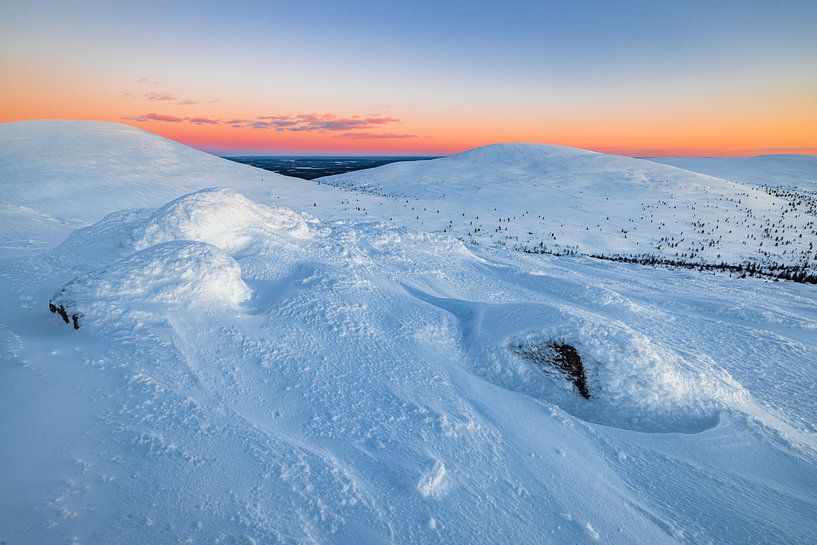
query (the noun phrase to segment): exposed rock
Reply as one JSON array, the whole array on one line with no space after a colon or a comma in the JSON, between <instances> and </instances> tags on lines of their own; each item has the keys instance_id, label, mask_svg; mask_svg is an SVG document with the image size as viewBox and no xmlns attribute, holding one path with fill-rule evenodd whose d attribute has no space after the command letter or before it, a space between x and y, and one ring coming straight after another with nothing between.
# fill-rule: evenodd
<instances>
[{"instance_id":1,"label":"exposed rock","mask_svg":"<svg viewBox=\"0 0 817 545\"><path fill-rule=\"evenodd\" d=\"M569 344L553 341L548 341L517 346L513 349L518 355L539 365L554 367L564 374L568 376L581 395L586 399L590 399L590 394L587 386L585 373L581 358L575 348Z\"/></svg>"},{"instance_id":2,"label":"exposed rock","mask_svg":"<svg viewBox=\"0 0 817 545\"><path fill-rule=\"evenodd\" d=\"M53 301L49 301L49 309L51 312L60 316L67 325L73 323L74 330L79 329L79 317L78 313L72 313L69 320L68 312L63 304L57 306Z\"/></svg>"}]
</instances>

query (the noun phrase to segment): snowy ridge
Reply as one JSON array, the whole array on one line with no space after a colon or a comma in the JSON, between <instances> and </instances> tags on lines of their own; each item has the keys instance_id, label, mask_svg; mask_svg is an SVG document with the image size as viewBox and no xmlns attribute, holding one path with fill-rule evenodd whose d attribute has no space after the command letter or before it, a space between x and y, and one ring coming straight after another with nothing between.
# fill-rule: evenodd
<instances>
[{"instance_id":1,"label":"snowy ridge","mask_svg":"<svg viewBox=\"0 0 817 545\"><path fill-rule=\"evenodd\" d=\"M0 250L0 414L6 415L0 430L0 540L19 542L418 543L810 543L817 532L817 405L812 392L817 376L817 296L812 286L638 266L590 259L519 253L499 244L471 244L463 237L425 231L402 201L297 180L291 190L280 181L245 192L210 184L145 208L116 211L74 232L55 248L46 245L62 227L31 219L35 251ZM513 347L553 341L571 344L582 358L590 397L586 400L560 369L524 358ZM502 148L474 153L493 165L496 151L523 166L530 148ZM82 315L77 330L47 311L49 298ZM597 154L567 151L571 161L593 161ZM659 185L657 181L635 174L631 184ZM473 168L467 155L451 161Z\"/></svg>"}]
</instances>

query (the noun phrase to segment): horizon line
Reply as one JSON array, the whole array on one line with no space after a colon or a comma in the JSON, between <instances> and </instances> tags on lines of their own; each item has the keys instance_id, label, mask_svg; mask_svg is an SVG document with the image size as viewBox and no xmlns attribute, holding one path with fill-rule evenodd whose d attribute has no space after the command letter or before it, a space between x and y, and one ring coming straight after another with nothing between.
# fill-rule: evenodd
<instances>
[{"instance_id":1,"label":"horizon line","mask_svg":"<svg viewBox=\"0 0 817 545\"><path fill-rule=\"evenodd\" d=\"M584 144L550 141L544 142L538 141L502 140L473 145L448 147L435 149L407 150L389 149L387 154L382 150L369 149L355 150L336 148L329 149L318 147L288 147L279 145L268 149L255 147L232 147L228 141L213 146L214 142L200 143L192 139L182 138L136 124L108 119L79 119L44 117L42 118L12 119L0 121L0 124L39 121L84 121L110 123L128 126L162 137L219 157L396 157L440 158L453 155L488 145L508 143L522 143L564 146L607 154L643 159L656 158L742 158L776 155L788 155L817 156L817 146L770 146L747 148L682 148L620 147L608 144Z\"/></svg>"},{"instance_id":2,"label":"horizon line","mask_svg":"<svg viewBox=\"0 0 817 545\"><path fill-rule=\"evenodd\" d=\"M773 149L765 148L738 150L704 150L620 149L605 147L587 147L539 142L529 142L533 144L565 146L610 155L616 155L640 159L669 158L698 158L707 159L748 158L770 156L817 156L817 148L791 148ZM181 141L177 142L221 158L245 157L301 157L305 158L360 157L405 157L433 159L447 157L489 145L503 144L508 142L499 142L471 147L456 151L421 153L409 151L396 151L389 153L377 152L353 152L338 150L329 152L313 149L282 150L278 149L264 150L255 149L247 150L215 149L198 146Z\"/></svg>"}]
</instances>

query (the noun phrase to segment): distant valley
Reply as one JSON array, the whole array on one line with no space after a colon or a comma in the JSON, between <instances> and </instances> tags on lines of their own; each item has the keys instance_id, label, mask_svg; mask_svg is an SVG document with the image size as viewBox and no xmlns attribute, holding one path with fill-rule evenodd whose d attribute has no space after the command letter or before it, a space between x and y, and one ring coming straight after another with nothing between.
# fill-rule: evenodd
<instances>
[{"instance_id":1,"label":"distant valley","mask_svg":"<svg viewBox=\"0 0 817 545\"><path fill-rule=\"evenodd\" d=\"M288 176L309 180L321 177L347 173L358 170L373 168L396 162L412 161L432 159L437 157L399 156L231 156L225 158L234 161Z\"/></svg>"}]
</instances>

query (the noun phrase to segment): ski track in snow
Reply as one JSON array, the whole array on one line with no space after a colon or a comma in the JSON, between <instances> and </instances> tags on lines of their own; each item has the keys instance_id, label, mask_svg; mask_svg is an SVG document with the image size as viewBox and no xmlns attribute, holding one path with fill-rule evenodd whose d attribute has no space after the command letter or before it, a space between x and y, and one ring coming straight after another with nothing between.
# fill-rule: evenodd
<instances>
[{"instance_id":1,"label":"ski track in snow","mask_svg":"<svg viewBox=\"0 0 817 545\"><path fill-rule=\"evenodd\" d=\"M168 164L192 184L133 205L109 188L110 217L78 220L76 202L37 209L8 208L14 223L0 254L0 456L0 539L8 543L616 543L810 543L817 534L817 404L817 297L813 286L562 257L522 254L499 246L467 244L445 233L429 233L397 217L402 204L306 181L213 183L178 165L197 161L197 153L141 132L79 123L60 129L110 139L113 158L137 141L156 146L159 173ZM591 400L583 400L564 377L522 360L509 349L511 342L556 339L574 344L586 363ZM50 297L82 315L76 332L46 308ZM226 181L260 173L239 165L215 173ZM357 198L384 211L373 217L346 208ZM70 149L79 170L87 167L78 149ZM13 155L7 151L1 171L6 177ZM216 185L231 188L182 194Z\"/></svg>"}]
</instances>

